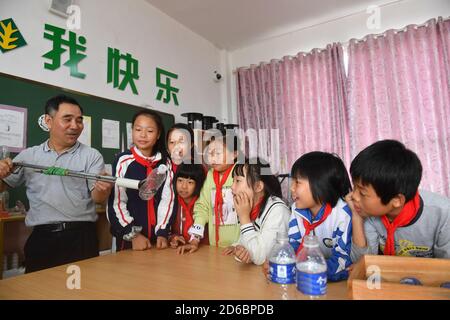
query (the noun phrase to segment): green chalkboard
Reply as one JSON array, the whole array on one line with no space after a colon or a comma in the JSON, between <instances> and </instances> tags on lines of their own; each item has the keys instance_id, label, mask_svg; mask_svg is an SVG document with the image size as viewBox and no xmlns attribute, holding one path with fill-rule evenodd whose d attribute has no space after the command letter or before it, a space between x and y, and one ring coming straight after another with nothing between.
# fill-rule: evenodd
<instances>
[{"instance_id":1,"label":"green chalkboard","mask_svg":"<svg viewBox=\"0 0 450 320\"><path fill-rule=\"evenodd\" d=\"M74 98L79 102L83 109L85 115L91 117L91 146L99 151L103 156L106 163L112 164L116 154L120 152L120 149L112 149L102 148L102 119L116 120L120 122L120 138L125 140L122 144L126 146L126 123L131 121L135 112L144 108L127 104L62 88L9 75L0 73L0 104L18 107L27 108L27 147L37 145L48 139L48 133L42 130L38 124L38 119L44 112L44 107L46 102L49 98L59 94L65 94ZM16 200L23 200L28 208L28 202L25 198L24 188L10 191L10 205L14 205ZM158 112L161 116L166 130L174 124L174 116L168 113Z\"/></svg>"}]
</instances>

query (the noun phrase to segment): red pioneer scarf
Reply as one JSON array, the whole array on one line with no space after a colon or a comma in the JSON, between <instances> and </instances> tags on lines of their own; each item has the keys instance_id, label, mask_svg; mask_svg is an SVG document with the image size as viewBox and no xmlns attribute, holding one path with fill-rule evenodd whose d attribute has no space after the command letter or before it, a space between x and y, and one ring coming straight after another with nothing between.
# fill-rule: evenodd
<instances>
[{"instance_id":1,"label":"red pioneer scarf","mask_svg":"<svg viewBox=\"0 0 450 320\"><path fill-rule=\"evenodd\" d=\"M224 173L220 181L220 173L214 169L213 174L214 182L216 187L214 211L215 215L215 233L216 247L218 247L219 235L219 225L221 220L223 224L223 211L222 209L223 205L222 188L226 181L234 166L232 164Z\"/></svg>"},{"instance_id":2,"label":"red pioneer scarf","mask_svg":"<svg viewBox=\"0 0 450 320\"><path fill-rule=\"evenodd\" d=\"M324 212L320 220L316 222L311 224L307 219L303 219L303 224L305 228L305 232L302 238L302 241L300 245L297 250L297 254L300 252L303 247L303 243L306 236L310 234L310 232L314 230L314 229L325 221L331 213L332 209L331 205L327 203L324 208Z\"/></svg>"},{"instance_id":3,"label":"red pioneer scarf","mask_svg":"<svg viewBox=\"0 0 450 320\"><path fill-rule=\"evenodd\" d=\"M179 220L180 218L180 224L182 224L182 228L180 228L180 231L185 239L189 240L190 236L188 232L189 228L192 226L193 222L193 214L192 210L198 197L199 196L195 196L189 203L190 204L186 204L184 200L181 196L178 195L178 202L180 205L179 209L180 211ZM184 222L183 223L183 218L185 218Z\"/></svg>"},{"instance_id":4,"label":"red pioneer scarf","mask_svg":"<svg viewBox=\"0 0 450 320\"><path fill-rule=\"evenodd\" d=\"M156 166L159 160L158 160L151 162L147 159L146 159L141 156L136 152L135 147L133 147L130 149L136 161L147 169L146 175L148 176L153 170ZM147 205L148 225L148 236L149 240L151 238L151 234L152 226L156 226L156 218L154 206L154 199L153 197L149 200L148 201Z\"/></svg>"},{"instance_id":5,"label":"red pioneer scarf","mask_svg":"<svg viewBox=\"0 0 450 320\"><path fill-rule=\"evenodd\" d=\"M171 162L172 166L172 170L174 174L176 173L178 166L179 165L175 164L172 160Z\"/></svg>"},{"instance_id":6,"label":"red pioneer scarf","mask_svg":"<svg viewBox=\"0 0 450 320\"><path fill-rule=\"evenodd\" d=\"M254 207L251 211L250 216L251 221L255 221L257 219L261 209L262 203L263 203L264 197L262 197L256 204Z\"/></svg>"},{"instance_id":7,"label":"red pioneer scarf","mask_svg":"<svg viewBox=\"0 0 450 320\"><path fill-rule=\"evenodd\" d=\"M402 227L409 224L416 216L420 207L420 198L417 192L413 199L412 199L406 203L401 211L395 218L391 223L385 214L383 217L382 215L381 220L386 229L387 233L387 237L384 251L384 255L396 255L395 248L395 239L394 235L397 228Z\"/></svg>"}]
</instances>

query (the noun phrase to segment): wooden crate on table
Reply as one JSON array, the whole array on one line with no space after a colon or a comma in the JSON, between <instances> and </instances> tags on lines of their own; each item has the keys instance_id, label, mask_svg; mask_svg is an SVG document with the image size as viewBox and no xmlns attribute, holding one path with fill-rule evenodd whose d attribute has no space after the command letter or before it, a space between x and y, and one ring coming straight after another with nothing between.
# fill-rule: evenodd
<instances>
[{"instance_id":1,"label":"wooden crate on table","mask_svg":"<svg viewBox=\"0 0 450 320\"><path fill-rule=\"evenodd\" d=\"M348 281L348 292L351 299L365 299L370 300L374 299L391 300L450 300L450 289L446 288L441 288L440 285L445 282L450 282L450 259L442 259L373 255L364 255L354 267L350 274ZM369 288L367 280L373 273L377 266L380 270L381 284L380 288ZM414 277L420 281L423 285L415 285L401 284L400 280L406 277Z\"/></svg>"}]
</instances>

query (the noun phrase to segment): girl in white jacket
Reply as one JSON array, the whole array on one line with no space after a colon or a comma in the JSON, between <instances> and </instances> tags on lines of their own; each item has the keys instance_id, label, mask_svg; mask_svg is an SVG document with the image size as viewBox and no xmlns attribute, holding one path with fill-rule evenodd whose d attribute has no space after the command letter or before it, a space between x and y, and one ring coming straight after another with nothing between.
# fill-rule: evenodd
<instances>
[{"instance_id":1,"label":"girl in white jacket","mask_svg":"<svg viewBox=\"0 0 450 320\"><path fill-rule=\"evenodd\" d=\"M262 163L261 159L246 160L244 164L236 164L233 173L233 182L232 189L234 205L239 218L241 235L238 243L226 248L222 253L228 255L234 255L236 260L246 263L253 263L259 265L263 264L276 242L277 233L281 233L287 236L289 223L290 211L286 205L281 199L282 195L280 183L276 177L271 173L269 164Z\"/></svg>"}]
</instances>

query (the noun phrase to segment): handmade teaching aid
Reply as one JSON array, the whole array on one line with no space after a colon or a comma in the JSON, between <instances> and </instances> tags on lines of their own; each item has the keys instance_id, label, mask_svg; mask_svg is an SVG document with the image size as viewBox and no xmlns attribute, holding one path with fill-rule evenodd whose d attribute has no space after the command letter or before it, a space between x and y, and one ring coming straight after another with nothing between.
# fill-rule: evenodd
<instances>
[{"instance_id":1,"label":"handmade teaching aid","mask_svg":"<svg viewBox=\"0 0 450 320\"><path fill-rule=\"evenodd\" d=\"M450 290L441 284L450 282L450 259L404 257L394 256L372 255L365 255L355 265L351 272L347 283L349 296L353 299L365 299L369 300L373 299L404 300L450 300Z\"/></svg>"}]
</instances>

